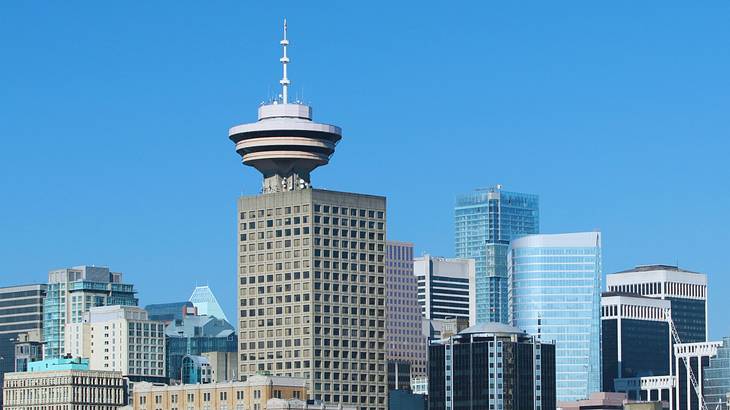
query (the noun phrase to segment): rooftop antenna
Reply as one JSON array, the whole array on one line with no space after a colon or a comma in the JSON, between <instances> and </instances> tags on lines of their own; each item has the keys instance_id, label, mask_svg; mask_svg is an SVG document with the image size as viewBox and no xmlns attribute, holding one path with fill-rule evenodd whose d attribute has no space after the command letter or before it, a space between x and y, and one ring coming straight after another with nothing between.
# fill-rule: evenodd
<instances>
[{"instance_id":1,"label":"rooftop antenna","mask_svg":"<svg viewBox=\"0 0 730 410\"><path fill-rule=\"evenodd\" d=\"M279 60L282 64L283 68L283 76L279 83L282 85L282 103L287 105L288 101L288 86L291 84L287 77L287 64L289 63L289 59L287 56L287 47L289 43L287 39L287 22L285 17L283 27L283 38L280 42L283 48L283 57Z\"/></svg>"}]
</instances>

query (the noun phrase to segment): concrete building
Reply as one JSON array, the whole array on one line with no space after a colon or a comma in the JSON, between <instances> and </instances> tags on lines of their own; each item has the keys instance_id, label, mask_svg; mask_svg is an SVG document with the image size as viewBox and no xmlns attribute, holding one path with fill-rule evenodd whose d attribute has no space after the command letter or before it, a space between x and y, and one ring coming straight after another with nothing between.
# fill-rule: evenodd
<instances>
[{"instance_id":1,"label":"concrete building","mask_svg":"<svg viewBox=\"0 0 730 410\"><path fill-rule=\"evenodd\" d=\"M7 372L13 372L18 364L16 360L16 342L20 335L27 332L36 332L43 328L43 300L46 290L46 284L33 284L4 287L0 288L0 385L2 385L3 375ZM0 397L0 408L2 408L2 397ZM24 362L21 357L21 368Z\"/></svg>"},{"instance_id":2,"label":"concrete building","mask_svg":"<svg viewBox=\"0 0 730 410\"><path fill-rule=\"evenodd\" d=\"M222 351L213 351L209 352L204 352L200 355L207 359L211 367L211 376L212 382L216 382L233 381L238 380L238 359L237 351L230 352Z\"/></svg>"},{"instance_id":3,"label":"concrete building","mask_svg":"<svg viewBox=\"0 0 730 410\"><path fill-rule=\"evenodd\" d=\"M597 232L586 232L550 235L530 235L513 240L509 257L510 267L510 316L513 325L545 341L554 341L556 350L557 388L557 400L564 402L586 399L591 393L601 391L601 333L600 304L602 269L601 260L601 234Z\"/></svg>"},{"instance_id":4,"label":"concrete building","mask_svg":"<svg viewBox=\"0 0 730 410\"><path fill-rule=\"evenodd\" d=\"M533 409L552 409L556 407L555 372L555 345L544 343L514 327L499 323L490 323L473 326L446 340L432 342L429 348L429 375L428 398L430 410L472 409L516 410Z\"/></svg>"},{"instance_id":5,"label":"concrete building","mask_svg":"<svg viewBox=\"0 0 730 410\"><path fill-rule=\"evenodd\" d=\"M238 274L239 364L241 378L261 371L304 378L310 382L310 399L356 406L362 410L385 410L387 402L385 312L385 270L386 198L379 196L311 189L310 173L319 166L327 164L341 136L341 129L335 126L312 122L311 107L288 101L288 80L284 71L282 98L259 107L258 122L234 126L228 133L245 165L256 167L263 175L262 194L255 196L244 196L238 199ZM286 55L281 59L285 69L289 60ZM289 43L285 38L282 42L285 51Z\"/></svg>"},{"instance_id":6,"label":"concrete building","mask_svg":"<svg viewBox=\"0 0 730 410\"><path fill-rule=\"evenodd\" d=\"M223 319L205 315L185 315L182 320L175 320L167 325L165 329L166 347L166 375L171 380L181 381L182 358L187 355L195 355L202 356L209 353L218 352L225 354L237 354L237 337L236 332L232 325ZM237 366L232 362L236 359L228 356L225 363L218 363L219 357L215 357L208 356L208 361L216 360L215 369L217 381L233 380L237 379L235 371L230 369L230 365ZM219 379L221 369L226 373L224 380Z\"/></svg>"},{"instance_id":7,"label":"concrete building","mask_svg":"<svg viewBox=\"0 0 730 410\"><path fill-rule=\"evenodd\" d=\"M413 244L404 242L386 241L386 301L387 351L386 358L389 363L409 363L410 375L406 384L410 385L410 377L427 377L427 338L423 335L421 311L418 302L418 286L413 267Z\"/></svg>"},{"instance_id":8,"label":"concrete building","mask_svg":"<svg viewBox=\"0 0 730 410\"><path fill-rule=\"evenodd\" d=\"M46 295L44 301L43 332L43 339L45 343L44 358L60 357L65 351L64 345L66 325L82 322L83 316L91 307L113 305L136 306L138 302L133 285L122 283L122 273L112 272L106 267L84 266L75 267L50 271Z\"/></svg>"},{"instance_id":9,"label":"concrete building","mask_svg":"<svg viewBox=\"0 0 730 410\"><path fill-rule=\"evenodd\" d=\"M421 313L424 318L430 320L437 320L455 318L463 318L467 319L476 312L469 310L475 297L475 289L473 285L475 278L475 261L471 259L459 259L435 257L427 254L420 257L414 258L414 272L418 281L418 302L421 308Z\"/></svg>"},{"instance_id":10,"label":"concrete building","mask_svg":"<svg viewBox=\"0 0 730 410\"><path fill-rule=\"evenodd\" d=\"M151 320L162 321L168 324L175 320L182 320L185 315L192 314L198 314L192 302L188 301L176 302L146 305L145 309L148 313L148 318Z\"/></svg>"},{"instance_id":11,"label":"concrete building","mask_svg":"<svg viewBox=\"0 0 730 410\"><path fill-rule=\"evenodd\" d=\"M601 303L603 392L615 392L614 379L669 375L671 360L671 337L666 314L670 306L670 301L649 298L638 295L606 292L602 294ZM641 398L631 397L637 400Z\"/></svg>"},{"instance_id":12,"label":"concrete building","mask_svg":"<svg viewBox=\"0 0 730 410\"><path fill-rule=\"evenodd\" d=\"M20 334L15 338L15 372L24 372L28 370L28 363L43 360L42 333L42 329L37 329L35 330Z\"/></svg>"},{"instance_id":13,"label":"concrete building","mask_svg":"<svg viewBox=\"0 0 730 410\"><path fill-rule=\"evenodd\" d=\"M4 410L52 409L77 410L117 410L126 404L126 383L120 372L88 370L88 361L77 359L56 359L29 363L29 371L7 373L3 384Z\"/></svg>"},{"instance_id":14,"label":"concrete building","mask_svg":"<svg viewBox=\"0 0 730 410\"><path fill-rule=\"evenodd\" d=\"M206 315L222 319L229 322L221 307L211 289L207 286L196 286L189 300L194 306L196 308L199 315Z\"/></svg>"},{"instance_id":15,"label":"concrete building","mask_svg":"<svg viewBox=\"0 0 730 410\"><path fill-rule=\"evenodd\" d=\"M306 379L300 378L260 375L250 376L246 381L200 384L165 385L149 383L135 383L132 402L134 410L172 410L176 408L182 410L268 410L281 407L268 407L268 400L273 399L280 399L284 400L297 399L301 400L306 399L308 392Z\"/></svg>"},{"instance_id":16,"label":"concrete building","mask_svg":"<svg viewBox=\"0 0 730 410\"><path fill-rule=\"evenodd\" d=\"M627 396L623 393L607 392L596 392L591 394L587 399L569 402L558 402L558 410L620 410L624 409L624 404L627 400Z\"/></svg>"},{"instance_id":17,"label":"concrete building","mask_svg":"<svg viewBox=\"0 0 730 410\"><path fill-rule=\"evenodd\" d=\"M703 389L705 400L710 409L725 410L730 410L730 403L727 399L730 394L730 337L725 337L722 341L722 346L718 347L716 356L709 359L709 364L704 367Z\"/></svg>"},{"instance_id":18,"label":"concrete building","mask_svg":"<svg viewBox=\"0 0 730 410\"><path fill-rule=\"evenodd\" d=\"M68 324L65 336L65 353L73 357L89 358L90 368L96 370L119 371L125 377L134 382L141 381L166 382L165 365L165 339L163 321L149 321L146 310L135 306L117 306L92 307L84 313L82 323Z\"/></svg>"},{"instance_id":19,"label":"concrete building","mask_svg":"<svg viewBox=\"0 0 730 410\"><path fill-rule=\"evenodd\" d=\"M539 199L537 195L503 191L501 184L487 189L482 189L457 197L455 209L455 238L456 256L460 258L473 258L476 262L476 296L474 304L475 316L471 324L490 322L508 323L508 288L507 257L510 240L520 236L539 233Z\"/></svg>"}]
</instances>

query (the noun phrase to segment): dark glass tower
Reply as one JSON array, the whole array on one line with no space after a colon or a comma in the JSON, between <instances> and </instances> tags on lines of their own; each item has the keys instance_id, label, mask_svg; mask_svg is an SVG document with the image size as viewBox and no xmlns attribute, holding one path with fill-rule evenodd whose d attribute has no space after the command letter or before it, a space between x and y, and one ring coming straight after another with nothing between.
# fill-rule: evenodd
<instances>
[{"instance_id":1,"label":"dark glass tower","mask_svg":"<svg viewBox=\"0 0 730 410\"><path fill-rule=\"evenodd\" d=\"M602 362L603 375L602 392L615 392L614 378L632 378L648 376L660 376L669 374L671 342L668 323L665 314L670 305L669 301L655 299L628 294L612 293L603 293L601 301L602 345Z\"/></svg>"},{"instance_id":2,"label":"dark glass tower","mask_svg":"<svg viewBox=\"0 0 730 410\"><path fill-rule=\"evenodd\" d=\"M555 345L544 343L509 325L491 323L472 326L446 340L435 342L429 347L429 410L492 409L517 410L538 408L543 409L556 409L555 370Z\"/></svg>"}]
</instances>

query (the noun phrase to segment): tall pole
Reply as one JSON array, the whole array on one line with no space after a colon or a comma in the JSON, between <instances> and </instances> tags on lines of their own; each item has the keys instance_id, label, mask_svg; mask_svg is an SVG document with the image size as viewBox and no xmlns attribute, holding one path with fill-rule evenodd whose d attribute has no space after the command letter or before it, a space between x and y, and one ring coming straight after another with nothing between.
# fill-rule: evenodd
<instances>
[{"instance_id":1,"label":"tall pole","mask_svg":"<svg viewBox=\"0 0 730 410\"><path fill-rule=\"evenodd\" d=\"M283 48L283 57L279 59L282 64L283 68L283 76L279 83L282 85L282 104L288 104L288 86L290 85L290 81L287 77L287 65L290 61L287 55L287 47L289 43L287 37L287 24L286 19L284 19L283 32L283 38L280 42Z\"/></svg>"}]
</instances>

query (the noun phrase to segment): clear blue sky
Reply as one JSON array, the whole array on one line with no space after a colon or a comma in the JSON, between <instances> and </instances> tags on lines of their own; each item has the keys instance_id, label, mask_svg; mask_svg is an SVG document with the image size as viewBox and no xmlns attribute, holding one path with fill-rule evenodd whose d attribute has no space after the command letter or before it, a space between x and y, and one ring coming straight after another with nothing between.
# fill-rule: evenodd
<instances>
[{"instance_id":1,"label":"clear blue sky","mask_svg":"<svg viewBox=\"0 0 730 410\"><path fill-rule=\"evenodd\" d=\"M506 189L540 194L543 233L601 229L604 234L604 270L608 273L647 263L672 263L709 274L711 337L730 334L727 296L730 291L730 267L728 263L730 188L728 164L730 123L730 4L726 1L687 2L663 1L454 3L450 2L244 2L238 1L72 2L1 2L0 11L0 285L44 281L49 269L81 264L108 265L137 285L142 304L187 299L196 283L209 283L231 317L235 317L235 228L237 195L257 193L261 178L253 168L243 167L226 133L230 126L255 120L257 105L278 89L281 19L289 17L292 90L314 106L315 120L341 125L345 134L330 165L312 174L316 187L387 195L389 238L415 242L417 250L447 256L453 255L452 205L456 194L502 182Z\"/></svg>"}]
</instances>

